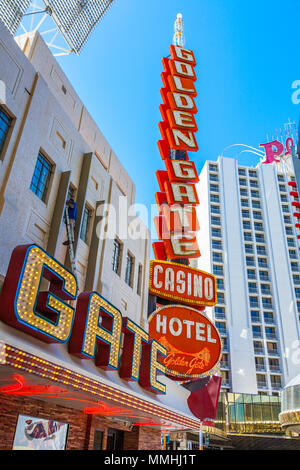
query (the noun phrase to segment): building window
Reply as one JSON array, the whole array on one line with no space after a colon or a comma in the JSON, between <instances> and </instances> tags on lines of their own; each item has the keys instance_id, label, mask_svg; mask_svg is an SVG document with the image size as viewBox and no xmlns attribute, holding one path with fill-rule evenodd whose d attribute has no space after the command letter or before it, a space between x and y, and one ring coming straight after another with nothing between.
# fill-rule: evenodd
<instances>
[{"instance_id":1,"label":"building window","mask_svg":"<svg viewBox=\"0 0 300 470\"><path fill-rule=\"evenodd\" d=\"M222 250L222 242L218 240L212 240L212 247L213 249Z\"/></svg>"},{"instance_id":2,"label":"building window","mask_svg":"<svg viewBox=\"0 0 300 470\"><path fill-rule=\"evenodd\" d=\"M261 327L256 325L253 325L252 328L253 337L256 338L260 338L262 336Z\"/></svg>"},{"instance_id":3,"label":"building window","mask_svg":"<svg viewBox=\"0 0 300 470\"><path fill-rule=\"evenodd\" d=\"M248 196L248 192L247 189L241 188L240 189L240 195L243 196L247 197Z\"/></svg>"},{"instance_id":4,"label":"building window","mask_svg":"<svg viewBox=\"0 0 300 470\"><path fill-rule=\"evenodd\" d=\"M30 186L31 191L35 194L44 202L46 201L47 193L51 176L53 165L49 162L47 158L40 153L39 153L35 167L32 179Z\"/></svg>"},{"instance_id":5,"label":"building window","mask_svg":"<svg viewBox=\"0 0 300 470\"><path fill-rule=\"evenodd\" d=\"M288 215L284 215L284 222L285 224L289 224L293 223L291 221L291 217Z\"/></svg>"},{"instance_id":6,"label":"building window","mask_svg":"<svg viewBox=\"0 0 300 470\"><path fill-rule=\"evenodd\" d=\"M253 187L258 187L258 182L255 180L250 180L250 186Z\"/></svg>"},{"instance_id":7,"label":"building window","mask_svg":"<svg viewBox=\"0 0 300 470\"><path fill-rule=\"evenodd\" d=\"M248 199L242 199L241 202L241 206L244 207L249 207L249 204Z\"/></svg>"},{"instance_id":8,"label":"building window","mask_svg":"<svg viewBox=\"0 0 300 470\"><path fill-rule=\"evenodd\" d=\"M212 205L211 208L211 212L215 214L220 214L220 207L218 206Z\"/></svg>"},{"instance_id":9,"label":"building window","mask_svg":"<svg viewBox=\"0 0 300 470\"><path fill-rule=\"evenodd\" d=\"M264 310L265 309L271 309L273 308L272 304L272 300L268 298L262 298L262 302Z\"/></svg>"},{"instance_id":10,"label":"building window","mask_svg":"<svg viewBox=\"0 0 300 470\"><path fill-rule=\"evenodd\" d=\"M94 450L102 450L103 446L103 443L104 431L102 430L95 429L94 434Z\"/></svg>"},{"instance_id":11,"label":"building window","mask_svg":"<svg viewBox=\"0 0 300 470\"><path fill-rule=\"evenodd\" d=\"M252 203L252 207L255 209L260 209L261 207L260 202L255 200L253 200Z\"/></svg>"},{"instance_id":12,"label":"building window","mask_svg":"<svg viewBox=\"0 0 300 470\"><path fill-rule=\"evenodd\" d=\"M218 330L220 334L226 334L226 323L222 322L218 322L218 320L215 324L215 325Z\"/></svg>"},{"instance_id":13,"label":"building window","mask_svg":"<svg viewBox=\"0 0 300 470\"><path fill-rule=\"evenodd\" d=\"M253 211L253 218L255 219L262 220L262 216L261 212L255 211Z\"/></svg>"},{"instance_id":14,"label":"building window","mask_svg":"<svg viewBox=\"0 0 300 470\"><path fill-rule=\"evenodd\" d=\"M219 203L220 201L219 195L211 194L210 199L211 202Z\"/></svg>"},{"instance_id":15,"label":"building window","mask_svg":"<svg viewBox=\"0 0 300 470\"><path fill-rule=\"evenodd\" d=\"M224 290L225 286L224 285L224 280L222 279L217 279L217 290Z\"/></svg>"},{"instance_id":16,"label":"building window","mask_svg":"<svg viewBox=\"0 0 300 470\"><path fill-rule=\"evenodd\" d=\"M250 214L249 210L247 210L243 209L242 212L242 217L245 218L250 218Z\"/></svg>"},{"instance_id":17,"label":"building window","mask_svg":"<svg viewBox=\"0 0 300 470\"><path fill-rule=\"evenodd\" d=\"M218 265L213 265L213 274L217 276L220 275L218 276L222 276L224 275L223 268L222 266Z\"/></svg>"},{"instance_id":18,"label":"building window","mask_svg":"<svg viewBox=\"0 0 300 470\"><path fill-rule=\"evenodd\" d=\"M264 371L266 370L265 365L265 363L264 358L258 357L256 357L255 360L256 370L260 371Z\"/></svg>"},{"instance_id":19,"label":"building window","mask_svg":"<svg viewBox=\"0 0 300 470\"><path fill-rule=\"evenodd\" d=\"M295 272L299 271L298 263L296 262L291 262L291 268L293 272Z\"/></svg>"},{"instance_id":20,"label":"building window","mask_svg":"<svg viewBox=\"0 0 300 470\"><path fill-rule=\"evenodd\" d=\"M217 303L220 304L225 304L225 297L224 293L222 293L218 292L217 295Z\"/></svg>"},{"instance_id":21,"label":"building window","mask_svg":"<svg viewBox=\"0 0 300 470\"><path fill-rule=\"evenodd\" d=\"M279 389L281 388L281 377L276 375L272 376L272 375L270 376L271 380L271 384L272 388Z\"/></svg>"},{"instance_id":22,"label":"building window","mask_svg":"<svg viewBox=\"0 0 300 470\"><path fill-rule=\"evenodd\" d=\"M223 261L222 253L217 252L213 252L213 262L215 262L222 263Z\"/></svg>"},{"instance_id":23,"label":"building window","mask_svg":"<svg viewBox=\"0 0 300 470\"><path fill-rule=\"evenodd\" d=\"M254 222L254 230L257 231L264 231L263 226L263 224L258 222Z\"/></svg>"},{"instance_id":24,"label":"building window","mask_svg":"<svg viewBox=\"0 0 300 470\"><path fill-rule=\"evenodd\" d=\"M6 112L4 111L2 107L0 107L0 154L1 154L4 147L7 136L12 122L12 118L8 116Z\"/></svg>"},{"instance_id":25,"label":"building window","mask_svg":"<svg viewBox=\"0 0 300 470\"><path fill-rule=\"evenodd\" d=\"M268 267L267 260L268 259L262 258L258 258L258 263L259 267L263 268L267 268Z\"/></svg>"},{"instance_id":26,"label":"building window","mask_svg":"<svg viewBox=\"0 0 300 470\"><path fill-rule=\"evenodd\" d=\"M248 254L254 254L254 249L252 244L245 244L245 252Z\"/></svg>"},{"instance_id":27,"label":"building window","mask_svg":"<svg viewBox=\"0 0 300 470\"><path fill-rule=\"evenodd\" d=\"M300 283L300 276L298 275L293 275L293 280L295 285L299 285Z\"/></svg>"},{"instance_id":28,"label":"building window","mask_svg":"<svg viewBox=\"0 0 300 470\"><path fill-rule=\"evenodd\" d=\"M267 271L259 271L259 276L261 281L269 281L269 275Z\"/></svg>"},{"instance_id":29,"label":"building window","mask_svg":"<svg viewBox=\"0 0 300 470\"><path fill-rule=\"evenodd\" d=\"M249 256L246 256L246 262L247 266L255 266L255 262L253 257Z\"/></svg>"},{"instance_id":30,"label":"building window","mask_svg":"<svg viewBox=\"0 0 300 470\"><path fill-rule=\"evenodd\" d=\"M254 198L259 198L259 191L255 190L251 190L251 196Z\"/></svg>"},{"instance_id":31,"label":"building window","mask_svg":"<svg viewBox=\"0 0 300 470\"><path fill-rule=\"evenodd\" d=\"M212 230L212 237L216 237L220 238L222 237L221 230L222 229L214 228Z\"/></svg>"},{"instance_id":32,"label":"building window","mask_svg":"<svg viewBox=\"0 0 300 470\"><path fill-rule=\"evenodd\" d=\"M255 354L262 354L264 353L264 349L262 343L259 341L253 341L254 351Z\"/></svg>"},{"instance_id":33,"label":"building window","mask_svg":"<svg viewBox=\"0 0 300 470\"><path fill-rule=\"evenodd\" d=\"M211 219L211 224L214 225L221 225L220 218L218 217L212 216Z\"/></svg>"},{"instance_id":34,"label":"building window","mask_svg":"<svg viewBox=\"0 0 300 470\"><path fill-rule=\"evenodd\" d=\"M264 312L264 322L267 324L273 324L274 322L274 320L273 313L269 312Z\"/></svg>"},{"instance_id":35,"label":"building window","mask_svg":"<svg viewBox=\"0 0 300 470\"><path fill-rule=\"evenodd\" d=\"M254 280L255 278L256 280L256 271L251 269L247 269L248 279Z\"/></svg>"},{"instance_id":36,"label":"building window","mask_svg":"<svg viewBox=\"0 0 300 470\"><path fill-rule=\"evenodd\" d=\"M241 168L238 169L238 174L241 176L246 176L246 170Z\"/></svg>"},{"instance_id":37,"label":"building window","mask_svg":"<svg viewBox=\"0 0 300 470\"><path fill-rule=\"evenodd\" d=\"M257 290L257 284L255 283L250 282L249 281L248 286L249 293L255 293L259 292Z\"/></svg>"},{"instance_id":38,"label":"building window","mask_svg":"<svg viewBox=\"0 0 300 470\"><path fill-rule=\"evenodd\" d=\"M215 164L209 164L209 170L212 171L217 172L218 170L218 166Z\"/></svg>"},{"instance_id":39,"label":"building window","mask_svg":"<svg viewBox=\"0 0 300 470\"><path fill-rule=\"evenodd\" d=\"M125 281L131 288L133 284L134 263L134 258L128 251L127 256L126 266L125 277Z\"/></svg>"},{"instance_id":40,"label":"building window","mask_svg":"<svg viewBox=\"0 0 300 470\"><path fill-rule=\"evenodd\" d=\"M89 231L90 227L90 223L92 215L92 211L86 204L85 206L83 216L82 224L80 234L80 239L86 243L87 245L88 243Z\"/></svg>"},{"instance_id":41,"label":"building window","mask_svg":"<svg viewBox=\"0 0 300 470\"><path fill-rule=\"evenodd\" d=\"M246 179L240 178L239 181L240 186L247 186L247 182Z\"/></svg>"},{"instance_id":42,"label":"building window","mask_svg":"<svg viewBox=\"0 0 300 470\"><path fill-rule=\"evenodd\" d=\"M113 271L119 275L120 275L121 267L122 246L122 243L116 238L115 240L114 238L113 252L112 267Z\"/></svg>"},{"instance_id":43,"label":"building window","mask_svg":"<svg viewBox=\"0 0 300 470\"><path fill-rule=\"evenodd\" d=\"M252 241L252 234L248 232L244 232L244 240L247 241Z\"/></svg>"},{"instance_id":44,"label":"building window","mask_svg":"<svg viewBox=\"0 0 300 470\"><path fill-rule=\"evenodd\" d=\"M251 230L251 223L248 221L243 221L243 229L247 230Z\"/></svg>"},{"instance_id":45,"label":"building window","mask_svg":"<svg viewBox=\"0 0 300 470\"><path fill-rule=\"evenodd\" d=\"M215 310L215 319L225 319L226 317L225 312L225 308L223 307L216 306L214 310Z\"/></svg>"},{"instance_id":46,"label":"building window","mask_svg":"<svg viewBox=\"0 0 300 470\"><path fill-rule=\"evenodd\" d=\"M280 191L282 192L286 192L286 186L284 184L280 184L279 187Z\"/></svg>"},{"instance_id":47,"label":"building window","mask_svg":"<svg viewBox=\"0 0 300 470\"><path fill-rule=\"evenodd\" d=\"M250 305L251 308L259 308L259 306L258 297L249 297Z\"/></svg>"},{"instance_id":48,"label":"building window","mask_svg":"<svg viewBox=\"0 0 300 470\"><path fill-rule=\"evenodd\" d=\"M286 205L282 205L282 212L289 213L290 211L289 212L289 207Z\"/></svg>"},{"instance_id":49,"label":"building window","mask_svg":"<svg viewBox=\"0 0 300 470\"><path fill-rule=\"evenodd\" d=\"M256 242L261 243L265 243L265 240L264 235L260 234L255 234Z\"/></svg>"},{"instance_id":50,"label":"building window","mask_svg":"<svg viewBox=\"0 0 300 470\"><path fill-rule=\"evenodd\" d=\"M268 254L266 252L265 246L263 246L257 245L256 250L257 248L257 254L260 255L264 255Z\"/></svg>"},{"instance_id":51,"label":"building window","mask_svg":"<svg viewBox=\"0 0 300 470\"><path fill-rule=\"evenodd\" d=\"M256 178L257 176L257 174L255 170L250 170L249 168L249 177L251 177Z\"/></svg>"},{"instance_id":52,"label":"building window","mask_svg":"<svg viewBox=\"0 0 300 470\"><path fill-rule=\"evenodd\" d=\"M266 378L265 376L261 374L257 374L257 387L260 388L265 388L267 387Z\"/></svg>"},{"instance_id":53,"label":"building window","mask_svg":"<svg viewBox=\"0 0 300 470\"><path fill-rule=\"evenodd\" d=\"M300 288L295 288L295 294L297 298L300 298Z\"/></svg>"},{"instance_id":54,"label":"building window","mask_svg":"<svg viewBox=\"0 0 300 470\"><path fill-rule=\"evenodd\" d=\"M271 290L269 285L267 284L261 284L261 293L264 295L271 295Z\"/></svg>"},{"instance_id":55,"label":"building window","mask_svg":"<svg viewBox=\"0 0 300 470\"><path fill-rule=\"evenodd\" d=\"M219 192L219 186L216 184L210 184L210 191L215 192Z\"/></svg>"},{"instance_id":56,"label":"building window","mask_svg":"<svg viewBox=\"0 0 300 470\"><path fill-rule=\"evenodd\" d=\"M260 315L259 311L253 310L255 311L251 311L251 321L254 323L259 323L261 322Z\"/></svg>"},{"instance_id":57,"label":"building window","mask_svg":"<svg viewBox=\"0 0 300 470\"><path fill-rule=\"evenodd\" d=\"M269 339L274 339L276 338L276 334L275 329L274 327L265 327L266 338Z\"/></svg>"},{"instance_id":58,"label":"building window","mask_svg":"<svg viewBox=\"0 0 300 470\"><path fill-rule=\"evenodd\" d=\"M137 289L137 294L140 295L141 295L142 279L143 268L141 264L139 264L138 271Z\"/></svg>"}]
</instances>

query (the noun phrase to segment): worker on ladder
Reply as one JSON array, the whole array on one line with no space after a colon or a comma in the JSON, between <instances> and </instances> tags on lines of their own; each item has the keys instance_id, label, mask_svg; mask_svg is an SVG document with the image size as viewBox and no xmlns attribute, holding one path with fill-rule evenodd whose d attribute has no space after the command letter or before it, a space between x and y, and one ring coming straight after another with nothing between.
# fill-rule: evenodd
<instances>
[{"instance_id":1,"label":"worker on ladder","mask_svg":"<svg viewBox=\"0 0 300 470\"><path fill-rule=\"evenodd\" d=\"M66 245L73 244L75 239L74 233L75 235L75 226L77 215L77 206L75 201L72 197L67 201L68 211L68 217L70 232L70 239L63 242L63 245Z\"/></svg>"}]
</instances>

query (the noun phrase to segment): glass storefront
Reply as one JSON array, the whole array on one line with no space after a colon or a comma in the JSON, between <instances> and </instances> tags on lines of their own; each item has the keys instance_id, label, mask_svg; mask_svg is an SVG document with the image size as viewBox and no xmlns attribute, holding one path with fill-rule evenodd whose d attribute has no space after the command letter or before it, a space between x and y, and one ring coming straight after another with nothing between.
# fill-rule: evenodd
<instances>
[{"instance_id":1,"label":"glass storefront","mask_svg":"<svg viewBox=\"0 0 300 470\"><path fill-rule=\"evenodd\" d=\"M300 384L298 385L290 386L283 390L282 395L282 412L288 411L291 410L299 410L300 408Z\"/></svg>"},{"instance_id":2,"label":"glass storefront","mask_svg":"<svg viewBox=\"0 0 300 470\"><path fill-rule=\"evenodd\" d=\"M230 393L221 393L219 398L218 409L215 425L220 429L228 433L241 433L245 434L256 433L261 433L284 434L279 421L279 414L281 410L281 401L279 396L257 395Z\"/></svg>"}]
</instances>

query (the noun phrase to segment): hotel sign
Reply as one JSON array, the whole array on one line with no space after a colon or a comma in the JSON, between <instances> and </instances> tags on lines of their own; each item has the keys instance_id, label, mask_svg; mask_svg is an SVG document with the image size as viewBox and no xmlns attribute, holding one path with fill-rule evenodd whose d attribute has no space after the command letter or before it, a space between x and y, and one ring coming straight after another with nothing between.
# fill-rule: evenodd
<instances>
[{"instance_id":1,"label":"hotel sign","mask_svg":"<svg viewBox=\"0 0 300 470\"><path fill-rule=\"evenodd\" d=\"M214 368L220 359L221 351L221 341L218 331L213 324L207 317L191 307L175 305L170 305L156 310L149 318L149 335L166 348L167 352L166 357L162 360L166 368L166 373L178 379L192 379L203 376Z\"/></svg>"}]
</instances>

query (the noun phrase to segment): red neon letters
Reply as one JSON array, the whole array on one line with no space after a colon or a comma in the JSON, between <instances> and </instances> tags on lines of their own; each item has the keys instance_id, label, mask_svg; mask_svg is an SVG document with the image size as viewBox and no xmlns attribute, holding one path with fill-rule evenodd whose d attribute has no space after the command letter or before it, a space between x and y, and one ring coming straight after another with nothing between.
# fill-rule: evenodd
<instances>
[{"instance_id":1,"label":"red neon letters","mask_svg":"<svg viewBox=\"0 0 300 470\"><path fill-rule=\"evenodd\" d=\"M200 202L194 185L200 180L194 162L190 161L186 151L197 151L198 148L194 134L197 130L195 115L197 111L194 98L197 94L194 83L196 79L194 68L196 62L192 51L174 45L170 46L171 59L163 58L164 71L161 75L164 86L161 90L161 94L163 101L159 108L163 119L158 125L163 139L157 142L161 156L165 163L166 169L157 171L156 175L160 190L155 196L158 207L159 215L154 220L160 242L153 243L153 248L156 259L163 260L173 260L185 258L195 258L200 256L200 251L197 242L195 233L199 228L195 208ZM172 158L172 151L182 152L179 159Z\"/></svg>"},{"instance_id":2,"label":"red neon letters","mask_svg":"<svg viewBox=\"0 0 300 470\"><path fill-rule=\"evenodd\" d=\"M62 343L69 342L69 353L84 359L93 359L97 367L102 369L117 370L120 363L120 377L126 380L135 380L144 388L156 394L164 394L166 390L165 385L157 380L158 373L164 373L164 368L159 359L165 356L166 352L162 346L154 340L149 340L148 333L127 318L122 318L121 312L96 292L84 292L79 295L75 309L67 304L66 300L75 300L77 296L77 282L73 274L38 246L34 245L17 246L12 254L10 262L0 298L0 319L9 325L47 343ZM40 292L41 283L43 276L50 282L49 292ZM121 356L121 336L124 332L124 341L123 352Z\"/></svg>"}]
</instances>

